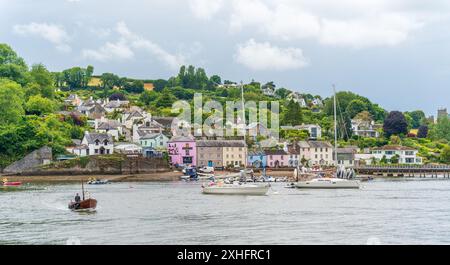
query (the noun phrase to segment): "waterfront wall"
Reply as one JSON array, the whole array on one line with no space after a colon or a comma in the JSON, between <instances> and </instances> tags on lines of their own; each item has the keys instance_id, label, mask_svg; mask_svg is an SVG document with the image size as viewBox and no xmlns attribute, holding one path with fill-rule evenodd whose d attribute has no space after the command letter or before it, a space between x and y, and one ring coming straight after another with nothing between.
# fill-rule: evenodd
<instances>
[{"instance_id":1,"label":"waterfront wall","mask_svg":"<svg viewBox=\"0 0 450 265\"><path fill-rule=\"evenodd\" d=\"M63 176L72 175L108 175L143 174L148 173L167 172L171 170L166 160L156 157L151 158L139 157L130 157L119 155L106 155L104 156L96 156L82 157L70 160L56 162L36 168L34 168L16 173L16 175L37 176L44 176L59 175Z\"/></svg>"},{"instance_id":2,"label":"waterfront wall","mask_svg":"<svg viewBox=\"0 0 450 265\"><path fill-rule=\"evenodd\" d=\"M48 164L52 161L52 148L45 146L34 151L27 155L23 158L15 162L4 168L3 173L15 174L19 174L23 172L36 170L36 169L43 165Z\"/></svg>"}]
</instances>

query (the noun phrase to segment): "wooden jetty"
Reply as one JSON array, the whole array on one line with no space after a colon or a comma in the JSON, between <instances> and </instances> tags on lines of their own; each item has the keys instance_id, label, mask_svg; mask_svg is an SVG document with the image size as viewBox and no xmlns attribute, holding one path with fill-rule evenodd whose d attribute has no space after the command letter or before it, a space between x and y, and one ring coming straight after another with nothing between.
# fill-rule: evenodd
<instances>
[{"instance_id":1,"label":"wooden jetty","mask_svg":"<svg viewBox=\"0 0 450 265\"><path fill-rule=\"evenodd\" d=\"M418 177L423 178L427 177L436 178L441 177L446 178L450 178L450 165L361 165L354 168L357 174L368 175L388 176L397 177Z\"/></svg>"}]
</instances>

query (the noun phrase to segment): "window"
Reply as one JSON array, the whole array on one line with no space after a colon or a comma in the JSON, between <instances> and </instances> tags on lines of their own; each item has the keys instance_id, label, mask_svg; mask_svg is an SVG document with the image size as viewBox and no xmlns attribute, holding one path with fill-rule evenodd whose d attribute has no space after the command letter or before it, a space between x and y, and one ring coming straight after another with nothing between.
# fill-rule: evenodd
<instances>
[{"instance_id":1,"label":"window","mask_svg":"<svg viewBox=\"0 0 450 265\"><path fill-rule=\"evenodd\" d=\"M106 151L106 154L110 154L110 150L108 148Z\"/></svg>"},{"instance_id":2,"label":"window","mask_svg":"<svg viewBox=\"0 0 450 265\"><path fill-rule=\"evenodd\" d=\"M98 154L98 151L100 150L96 149L94 151L95 154Z\"/></svg>"},{"instance_id":3,"label":"window","mask_svg":"<svg viewBox=\"0 0 450 265\"><path fill-rule=\"evenodd\" d=\"M95 141L95 145L97 145L98 146L100 142L98 139L96 140Z\"/></svg>"}]
</instances>

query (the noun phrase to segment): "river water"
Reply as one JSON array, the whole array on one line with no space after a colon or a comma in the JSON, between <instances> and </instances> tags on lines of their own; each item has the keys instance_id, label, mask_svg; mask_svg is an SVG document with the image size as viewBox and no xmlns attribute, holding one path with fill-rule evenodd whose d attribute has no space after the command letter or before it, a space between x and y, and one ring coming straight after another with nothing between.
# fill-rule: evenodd
<instances>
[{"instance_id":1,"label":"river water","mask_svg":"<svg viewBox=\"0 0 450 265\"><path fill-rule=\"evenodd\" d=\"M87 186L88 190L98 201L98 210L92 214L70 212L66 205L80 189L80 185L70 184L27 185L21 190L14 191L0 188L0 244L229 244L450 244L450 180L413 180L401 179L391 180L378 180L365 182L360 190L303 190L283 188L284 183L275 183L267 196L237 196L203 195L200 191L200 183L172 182L116 183L105 185Z\"/></svg>"}]
</instances>

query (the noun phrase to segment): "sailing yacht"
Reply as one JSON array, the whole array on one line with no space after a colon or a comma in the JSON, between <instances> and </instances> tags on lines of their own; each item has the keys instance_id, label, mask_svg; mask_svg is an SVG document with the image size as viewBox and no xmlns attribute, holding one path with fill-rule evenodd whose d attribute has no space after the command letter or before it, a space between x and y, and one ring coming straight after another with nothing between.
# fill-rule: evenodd
<instances>
[{"instance_id":1,"label":"sailing yacht","mask_svg":"<svg viewBox=\"0 0 450 265\"><path fill-rule=\"evenodd\" d=\"M356 180L342 178L344 176L348 176L352 174L343 174L344 169L340 168L338 171L337 148L337 125L336 120L337 122L336 101L336 92L333 84L334 100L334 134L335 140L334 153L336 169L336 173L335 177L327 178L329 177L318 177L308 181L298 181L295 185L296 188L309 189L359 189L360 185L360 181ZM340 178L337 176L342 176Z\"/></svg>"},{"instance_id":2,"label":"sailing yacht","mask_svg":"<svg viewBox=\"0 0 450 265\"><path fill-rule=\"evenodd\" d=\"M270 187L270 184L250 183L246 183L247 175L246 165L244 165L244 169L240 171L240 181L235 181L229 184L222 182L224 181L215 182L211 182L207 185L202 185L202 192L205 194L210 194L233 195L266 195ZM244 142L246 138L246 129L245 115L243 85L241 81L241 97L243 109L243 114Z\"/></svg>"}]
</instances>

